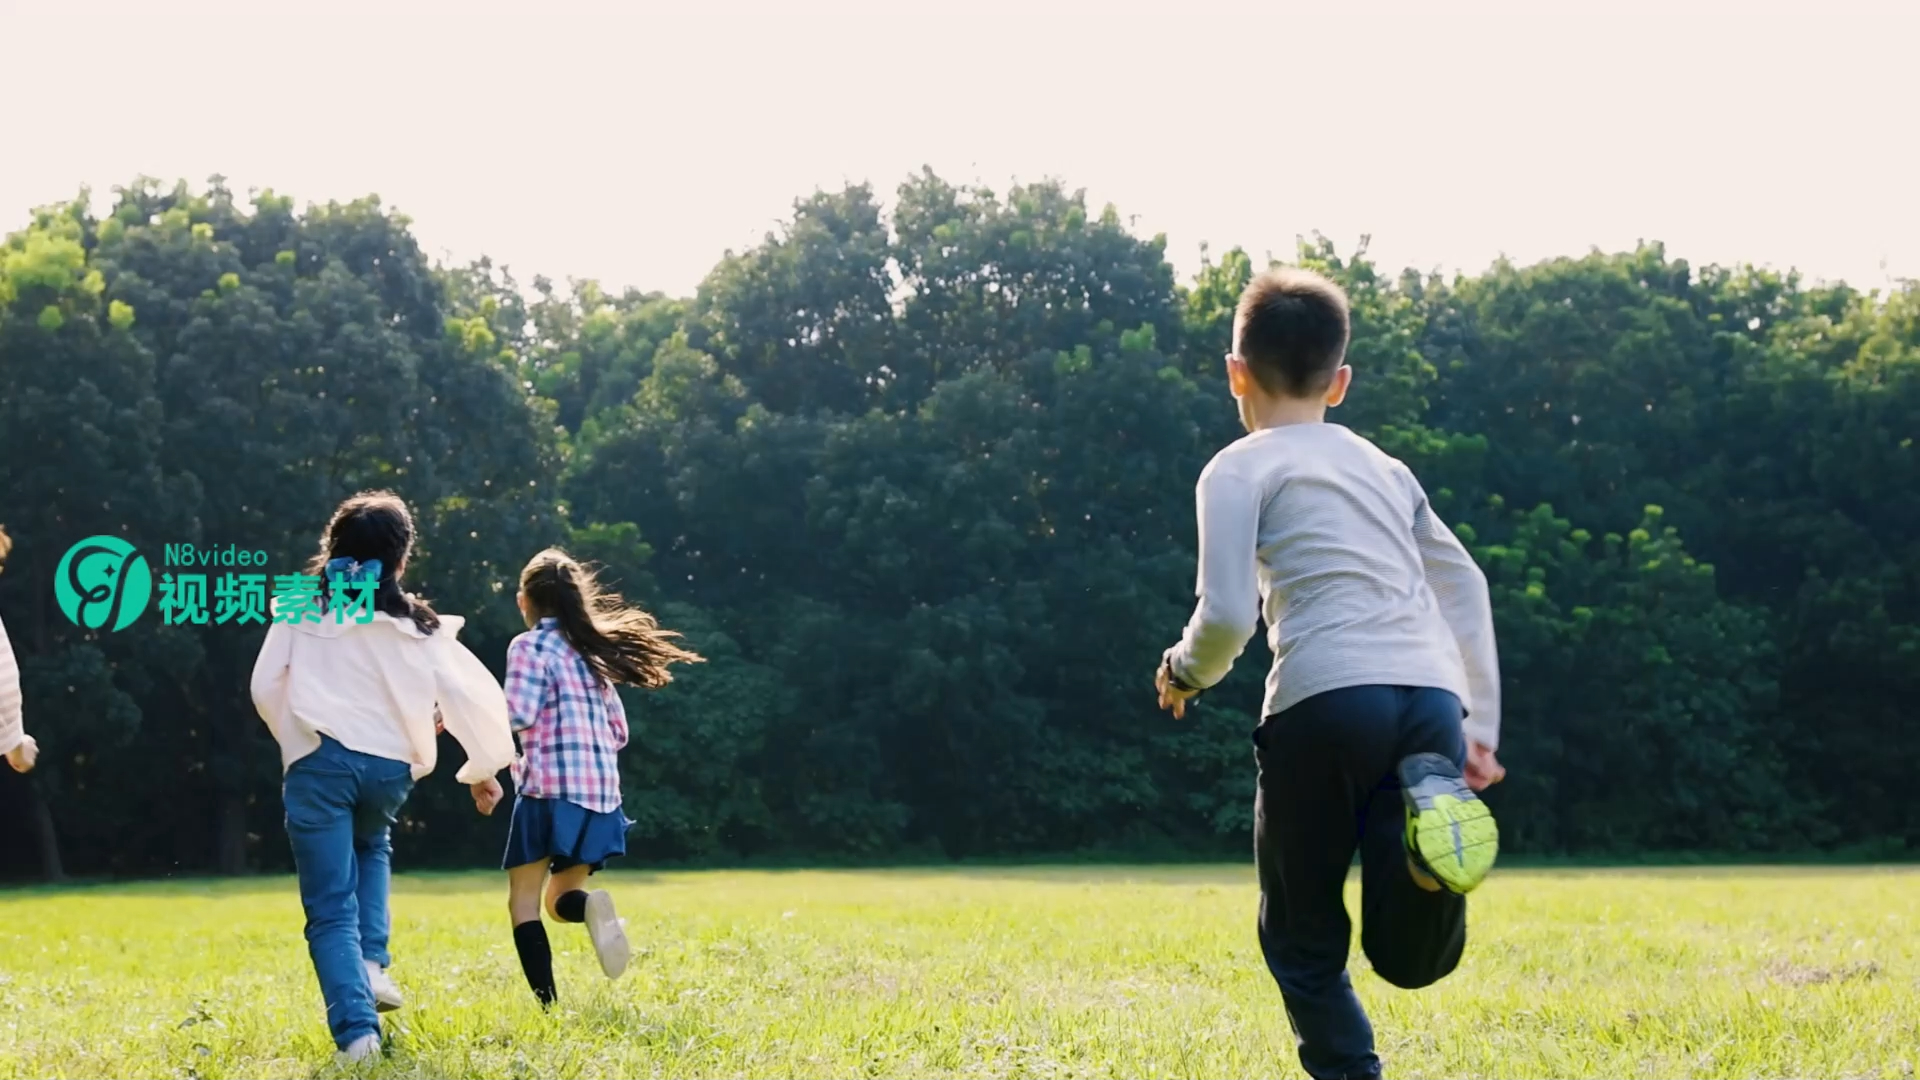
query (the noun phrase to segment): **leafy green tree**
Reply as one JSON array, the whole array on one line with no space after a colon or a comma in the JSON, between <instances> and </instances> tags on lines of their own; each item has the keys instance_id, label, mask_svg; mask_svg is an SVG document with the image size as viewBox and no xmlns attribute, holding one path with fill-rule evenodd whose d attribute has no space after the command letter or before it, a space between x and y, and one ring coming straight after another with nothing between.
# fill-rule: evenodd
<instances>
[{"instance_id":1,"label":"leafy green tree","mask_svg":"<svg viewBox=\"0 0 1920 1080\"><path fill-rule=\"evenodd\" d=\"M55 572L67 546L91 535L114 535L145 546L184 522L181 512L200 497L193 479L165 470L162 460L164 417L156 392L155 356L129 331L137 312L109 296L105 277L90 263L91 223L85 196L71 203L41 209L28 228L9 237L0 251L0 493L7 530L15 542L0 588L14 649L19 651L30 722L43 747L40 765L29 782L9 775L0 781L26 784L44 876L61 878L70 862L62 853L80 844L82 867L125 817L127 809L103 803L97 796L117 790L111 752L128 747L143 730L143 709L114 678L114 669L133 654L125 642L106 634L78 629L54 607Z\"/></svg>"},{"instance_id":2,"label":"leafy green tree","mask_svg":"<svg viewBox=\"0 0 1920 1080\"><path fill-rule=\"evenodd\" d=\"M1506 685L1504 711L1513 718L1505 739L1514 783L1498 793L1510 836L1520 850L1627 852L1700 848L1730 852L1796 847L1807 843L1804 791L1789 770L1782 744L1774 647L1764 613L1720 600L1711 568L1690 556L1658 507L1647 507L1642 523L1627 536L1593 537L1543 506L1512 521L1506 540L1479 549L1492 579Z\"/></svg>"},{"instance_id":3,"label":"leafy green tree","mask_svg":"<svg viewBox=\"0 0 1920 1080\"><path fill-rule=\"evenodd\" d=\"M0 590L45 754L32 782L0 770L0 788L35 818L43 874L284 868L276 755L246 696L259 628L140 625L115 635L79 631L52 607L52 573L67 544L91 534L264 549L277 573L304 563L335 500L362 487L392 487L417 508L422 538L408 579L441 609L469 616L463 639L496 667L523 622L513 602L519 568L540 547L563 544L706 655L659 693L627 693L635 744L622 761L635 852L651 859L1107 851L1241 853L1252 794L1247 743L1268 658L1256 641L1234 675L1179 722L1153 709L1149 675L1192 606L1195 476L1240 429L1220 377L1237 299L1257 264L1237 247L1177 283L1163 244L1054 181L995 192L921 172L884 207L866 185L810 195L758 246L725 256L691 298L516 278L488 260L439 268L377 198L297 208L286 195L135 180L101 217L86 198L40 211L0 249L0 515L18 542ZM1553 853L1906 851L1920 842L1920 807L1904 794L1920 744L1906 704L1920 694L1920 456L1920 285L1869 294L1744 267L1693 267L1656 245L1453 277L1382 274L1366 255L1314 237L1290 257L1341 282L1352 301L1354 394L1335 416L1407 462L1489 572L1501 644L1511 778L1494 792L1510 850ZM402 864L474 864L496 857L502 822L474 816L458 784L422 784L399 827Z\"/></svg>"},{"instance_id":4,"label":"leafy green tree","mask_svg":"<svg viewBox=\"0 0 1920 1080\"><path fill-rule=\"evenodd\" d=\"M983 187L954 187L927 170L900 187L892 222L897 238L894 249L904 295L898 320L904 335L895 351L891 404L908 407L924 398L939 382L980 368L1011 365L1035 353L1116 346L1121 333L1150 327L1147 344L1177 355L1184 325L1162 236L1143 241L1130 233L1114 207L1090 215L1084 195L1052 181L1012 188L1004 198Z\"/></svg>"},{"instance_id":5,"label":"leafy green tree","mask_svg":"<svg viewBox=\"0 0 1920 1080\"><path fill-rule=\"evenodd\" d=\"M713 355L726 373L740 379L756 400L775 412L861 412L874 401L887 376L894 282L889 266L891 237L870 189L862 185L797 201L793 220L780 235L769 234L761 246L744 253L727 255L700 287L690 328L695 346Z\"/></svg>"}]
</instances>

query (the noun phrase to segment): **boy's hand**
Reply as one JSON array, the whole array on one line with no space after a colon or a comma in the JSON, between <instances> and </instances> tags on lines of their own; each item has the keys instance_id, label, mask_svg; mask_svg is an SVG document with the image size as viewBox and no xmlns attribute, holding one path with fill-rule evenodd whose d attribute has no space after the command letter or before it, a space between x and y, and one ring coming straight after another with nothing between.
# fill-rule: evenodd
<instances>
[{"instance_id":1,"label":"boy's hand","mask_svg":"<svg viewBox=\"0 0 1920 1080\"><path fill-rule=\"evenodd\" d=\"M497 779L491 777L469 786L477 811L484 816L489 816L503 797L503 790Z\"/></svg>"},{"instance_id":2,"label":"boy's hand","mask_svg":"<svg viewBox=\"0 0 1920 1080\"><path fill-rule=\"evenodd\" d=\"M4 755L8 765L15 771L23 774L31 771L37 759L37 743L31 735L22 737L22 741L16 748Z\"/></svg>"},{"instance_id":3,"label":"boy's hand","mask_svg":"<svg viewBox=\"0 0 1920 1080\"><path fill-rule=\"evenodd\" d=\"M1172 713L1175 718L1184 718L1185 705L1197 693L1182 690L1172 685L1170 668L1164 662L1156 673L1155 682L1159 707Z\"/></svg>"},{"instance_id":4,"label":"boy's hand","mask_svg":"<svg viewBox=\"0 0 1920 1080\"><path fill-rule=\"evenodd\" d=\"M1476 742L1470 742L1464 776L1470 789L1476 792L1482 791L1503 779L1506 773L1493 751Z\"/></svg>"}]
</instances>

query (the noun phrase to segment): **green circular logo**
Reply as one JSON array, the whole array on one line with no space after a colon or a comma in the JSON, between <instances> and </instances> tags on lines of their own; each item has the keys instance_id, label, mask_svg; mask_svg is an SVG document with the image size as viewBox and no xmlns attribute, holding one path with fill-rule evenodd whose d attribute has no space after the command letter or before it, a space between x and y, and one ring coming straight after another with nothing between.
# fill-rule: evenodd
<instances>
[{"instance_id":1,"label":"green circular logo","mask_svg":"<svg viewBox=\"0 0 1920 1080\"><path fill-rule=\"evenodd\" d=\"M123 630L143 613L152 595L152 576L146 560L126 541L118 537L103 535L82 540L67 551L57 567L54 584L57 603L63 614L76 625L88 629Z\"/></svg>"}]
</instances>

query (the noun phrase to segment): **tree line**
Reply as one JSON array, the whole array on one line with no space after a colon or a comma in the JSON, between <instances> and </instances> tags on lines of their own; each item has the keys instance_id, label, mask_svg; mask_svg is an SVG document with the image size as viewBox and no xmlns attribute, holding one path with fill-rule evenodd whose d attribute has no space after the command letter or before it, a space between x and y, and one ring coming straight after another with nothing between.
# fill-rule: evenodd
<instances>
[{"instance_id":1,"label":"tree line","mask_svg":"<svg viewBox=\"0 0 1920 1080\"><path fill-rule=\"evenodd\" d=\"M690 298L514 277L491 261L437 266L377 198L296 208L290 197L137 180L101 209L86 196L40 210L0 248L0 518L17 543L0 585L42 765L26 779L0 770L0 813L14 823L0 869L17 876L286 870L275 751L246 696L258 626L166 626L152 614L118 634L74 627L54 603L54 572L67 546L97 533L123 536L155 560L168 543L265 551L276 574L298 572L336 500L361 488L393 488L417 509L423 538L411 585L469 622L462 638L497 670L520 623L511 597L521 563L551 542L594 560L709 659L663 691L629 697L635 739L623 763L636 859L951 858L1090 851L1241 853L1251 816L1251 729L1267 658L1257 640L1231 680L1178 722L1154 709L1150 675L1193 602L1193 481L1210 454L1238 433L1221 375L1234 301L1257 261L1236 247L1181 281L1164 244L1056 182L993 191L919 173L884 203L868 185L815 193L751 250L727 253ZM1491 577L1505 679L1507 782L1492 794L1510 852L1610 856L1655 852L1899 854L1920 843L1920 728L1908 720L1920 682L1920 284L1870 291L1751 268L1693 267L1656 245L1456 276L1382 273L1365 254L1316 239L1289 256L1342 282L1353 298L1355 393L1337 417L1409 462ZM410 865L488 865L505 825L476 817L447 768L419 786L395 842Z\"/></svg>"}]
</instances>

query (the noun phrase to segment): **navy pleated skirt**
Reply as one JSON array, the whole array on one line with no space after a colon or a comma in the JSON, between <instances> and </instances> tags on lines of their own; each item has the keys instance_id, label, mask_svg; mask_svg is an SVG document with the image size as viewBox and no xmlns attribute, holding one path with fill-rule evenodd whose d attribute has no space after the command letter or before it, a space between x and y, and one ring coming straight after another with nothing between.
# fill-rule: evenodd
<instances>
[{"instance_id":1,"label":"navy pleated skirt","mask_svg":"<svg viewBox=\"0 0 1920 1080\"><path fill-rule=\"evenodd\" d=\"M516 793L502 869L547 860L553 873L586 864L592 873L604 869L607 859L626 854L626 833L633 823L620 811L596 812L564 799L525 797Z\"/></svg>"}]
</instances>

